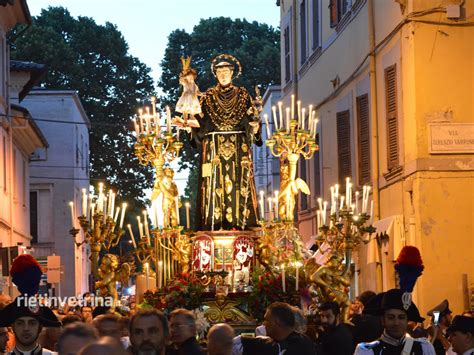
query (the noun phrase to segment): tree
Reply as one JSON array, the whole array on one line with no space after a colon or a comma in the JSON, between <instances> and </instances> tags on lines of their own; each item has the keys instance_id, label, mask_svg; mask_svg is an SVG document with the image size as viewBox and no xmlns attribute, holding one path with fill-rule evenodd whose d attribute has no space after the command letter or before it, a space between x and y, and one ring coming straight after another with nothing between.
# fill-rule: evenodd
<instances>
[{"instance_id":1,"label":"tree","mask_svg":"<svg viewBox=\"0 0 474 355\"><path fill-rule=\"evenodd\" d=\"M128 53L128 46L123 36L116 26L108 22L104 25L98 25L92 18L86 17L73 18L67 9L60 7L50 7L38 16L33 18L33 23L30 29L16 39L12 48L12 58L19 60L25 60L48 64L48 73L41 84L44 88L77 90L91 123L90 139L91 161L91 180L101 180L116 188L129 202L141 205L145 202L143 194L144 190L151 187L153 182L151 169L140 166L133 152L134 138L131 133L133 129L130 120L140 105L141 100L153 94L154 90L149 68Z\"/></svg>"},{"instance_id":2,"label":"tree","mask_svg":"<svg viewBox=\"0 0 474 355\"><path fill-rule=\"evenodd\" d=\"M198 72L197 83L202 91L216 84L210 69L211 60L217 55L222 53L234 55L241 62L243 70L242 76L235 81L236 85L246 87L254 96L254 87L259 84L262 95L268 85L280 82L280 36L279 31L265 24L243 20L220 17L216 18L202 19L190 34L183 30L175 30L169 36L164 58L161 63L162 75L158 84L165 94L161 96L162 105L174 106L180 96L179 75L181 69L180 56L192 56L192 65ZM180 169L189 168L194 169L198 166L197 151L192 149L189 144L185 144L181 158L182 164Z\"/></svg>"}]
</instances>

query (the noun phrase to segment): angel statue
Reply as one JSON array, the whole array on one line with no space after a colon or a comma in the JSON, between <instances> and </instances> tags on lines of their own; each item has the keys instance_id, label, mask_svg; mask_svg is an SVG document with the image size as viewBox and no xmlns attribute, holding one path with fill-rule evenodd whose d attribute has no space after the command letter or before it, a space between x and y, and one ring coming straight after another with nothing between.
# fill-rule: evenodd
<instances>
[{"instance_id":1,"label":"angel statue","mask_svg":"<svg viewBox=\"0 0 474 355\"><path fill-rule=\"evenodd\" d=\"M111 297L113 302L112 305L112 310L117 306L118 296L116 288L116 282L119 281L124 285L128 284L128 280L130 275L131 269L130 265L127 263L123 263L120 265L118 257L113 254L105 254L102 258L100 267L98 271L100 280L95 283L95 288L99 291L99 295L103 297Z\"/></svg>"},{"instance_id":2,"label":"angel statue","mask_svg":"<svg viewBox=\"0 0 474 355\"><path fill-rule=\"evenodd\" d=\"M175 116L172 123L179 127L200 127L199 123L194 115L198 115L202 113L200 103L198 97L202 94L195 82L197 75L196 70L190 67L191 61L191 57L188 56L187 58L181 57L182 69L180 76L179 83L183 88L183 92L176 105L175 111L182 113L182 118Z\"/></svg>"}]
</instances>

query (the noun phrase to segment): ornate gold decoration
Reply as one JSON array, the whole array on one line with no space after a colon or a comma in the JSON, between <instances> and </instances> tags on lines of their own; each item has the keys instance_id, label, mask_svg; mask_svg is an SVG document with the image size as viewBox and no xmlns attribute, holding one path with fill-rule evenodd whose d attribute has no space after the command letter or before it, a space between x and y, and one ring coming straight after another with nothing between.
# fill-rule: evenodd
<instances>
[{"instance_id":1,"label":"ornate gold decoration","mask_svg":"<svg viewBox=\"0 0 474 355\"><path fill-rule=\"evenodd\" d=\"M225 299L225 296L218 294L215 301L208 301L203 304L209 307L205 312L205 316L209 321L214 323L227 322L250 322L248 323L255 322L250 315L241 309L239 307L239 302L232 300Z\"/></svg>"},{"instance_id":2,"label":"ornate gold decoration","mask_svg":"<svg viewBox=\"0 0 474 355\"><path fill-rule=\"evenodd\" d=\"M100 267L98 272L100 280L95 283L95 286L99 291L100 296L105 297L112 297L113 301L113 305L112 307L114 310L117 304L118 296L116 288L116 282L118 281L127 286L131 268L128 263L124 263L120 264L117 256L113 254L105 254L102 258Z\"/></svg>"},{"instance_id":3,"label":"ornate gold decoration","mask_svg":"<svg viewBox=\"0 0 474 355\"><path fill-rule=\"evenodd\" d=\"M239 60L233 56L228 54L222 54L217 56L212 60L211 65L211 71L215 77L216 75L216 65L220 64L219 63L219 62L230 61L234 63L235 64L233 65L238 67L238 71L237 75L233 77L234 79L239 77L241 75L242 69L241 64Z\"/></svg>"}]
</instances>

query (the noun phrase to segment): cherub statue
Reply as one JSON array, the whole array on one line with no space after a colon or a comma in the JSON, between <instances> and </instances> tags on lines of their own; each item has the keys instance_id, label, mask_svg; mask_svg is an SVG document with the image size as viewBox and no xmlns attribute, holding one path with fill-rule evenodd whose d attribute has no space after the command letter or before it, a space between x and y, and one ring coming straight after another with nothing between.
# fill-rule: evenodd
<instances>
[{"instance_id":1,"label":"cherub statue","mask_svg":"<svg viewBox=\"0 0 474 355\"><path fill-rule=\"evenodd\" d=\"M348 315L350 304L347 289L350 285L350 281L348 277L344 275L341 266L342 257L341 257L336 254L332 254L326 264L318 267L315 272L309 273L309 282L315 284L319 299L323 301L333 301L338 303L341 308L341 312L344 320L348 320Z\"/></svg>"},{"instance_id":2,"label":"cherub statue","mask_svg":"<svg viewBox=\"0 0 474 355\"><path fill-rule=\"evenodd\" d=\"M176 239L173 248L173 258L178 261L181 267L181 272L188 273L190 267L191 245L187 236L183 235L179 235Z\"/></svg>"},{"instance_id":3,"label":"cherub statue","mask_svg":"<svg viewBox=\"0 0 474 355\"><path fill-rule=\"evenodd\" d=\"M200 127L199 123L194 115L198 115L202 113L200 103L198 97L202 94L195 82L197 75L196 70L190 67L191 61L191 57L188 56L187 58L181 57L182 69L179 79L179 83L183 88L183 92L176 105L175 111L182 113L182 118L176 117L173 119L173 123L177 126L188 127Z\"/></svg>"},{"instance_id":4,"label":"cherub statue","mask_svg":"<svg viewBox=\"0 0 474 355\"><path fill-rule=\"evenodd\" d=\"M174 176L174 171L170 168L165 168L163 177L159 182L160 189L163 194L163 201L164 223L164 227L174 227L179 225L179 218L178 214L179 202L179 194L178 189L176 184L173 180Z\"/></svg>"},{"instance_id":5,"label":"cherub statue","mask_svg":"<svg viewBox=\"0 0 474 355\"><path fill-rule=\"evenodd\" d=\"M118 281L125 285L128 284L131 268L128 263L123 263L120 265L118 257L113 254L105 254L102 258L98 272L100 280L95 283L95 287L99 290L99 294L103 297L112 297L113 304L112 305L112 310L117 306L118 294L116 288L116 282Z\"/></svg>"}]
</instances>

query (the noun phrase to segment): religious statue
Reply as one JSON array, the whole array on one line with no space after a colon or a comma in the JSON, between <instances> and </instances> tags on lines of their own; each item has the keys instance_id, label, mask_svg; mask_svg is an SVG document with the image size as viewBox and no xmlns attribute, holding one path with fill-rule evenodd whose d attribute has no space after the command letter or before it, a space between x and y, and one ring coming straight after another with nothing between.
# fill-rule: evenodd
<instances>
[{"instance_id":1,"label":"religious statue","mask_svg":"<svg viewBox=\"0 0 474 355\"><path fill-rule=\"evenodd\" d=\"M118 281L125 285L127 284L131 269L129 263L123 263L120 265L118 256L112 254L105 254L102 258L100 267L98 271L100 280L95 283L95 286L99 291L100 296L105 297L111 297L113 301L112 309L116 308L118 297L116 286L116 282Z\"/></svg>"},{"instance_id":2,"label":"religious statue","mask_svg":"<svg viewBox=\"0 0 474 355\"><path fill-rule=\"evenodd\" d=\"M342 257L335 253L330 256L328 261L323 266L315 267L318 265L313 263L313 267L307 267L309 282L314 284L316 288L316 292L320 302L331 301L338 303L341 308L341 313L344 320L348 319L350 304L348 293L348 288L350 285L350 278L346 275L343 274L343 270Z\"/></svg>"},{"instance_id":3,"label":"religious statue","mask_svg":"<svg viewBox=\"0 0 474 355\"><path fill-rule=\"evenodd\" d=\"M164 169L164 174L159 182L160 191L163 193L163 201L164 225L166 227L175 227L179 225L179 194L177 186L173 180L174 174L174 170L168 167Z\"/></svg>"},{"instance_id":4,"label":"religious statue","mask_svg":"<svg viewBox=\"0 0 474 355\"><path fill-rule=\"evenodd\" d=\"M236 68L239 72L235 77L239 76L241 72L240 62L233 56L224 54L216 57L212 63L211 70L218 82L216 86L209 89L202 95L200 100L202 109L199 128L193 128L192 132L194 143L201 148L201 159L197 211L198 228L202 230L220 230L243 229L257 226L257 201L253 170L252 151L252 144L262 145L260 132L261 126L259 115L261 111L261 99L257 88L257 98L253 99L245 88L234 86L232 82Z\"/></svg>"},{"instance_id":5,"label":"religious statue","mask_svg":"<svg viewBox=\"0 0 474 355\"><path fill-rule=\"evenodd\" d=\"M199 127L199 122L195 119L195 115L198 115L202 113L198 96L202 95L198 87L195 82L197 75L196 70L190 67L191 57L186 57L188 58L181 57L182 69L179 82L183 88L183 92L176 105L175 111L182 113L182 118L178 117L174 117L173 124L184 127Z\"/></svg>"}]
</instances>

